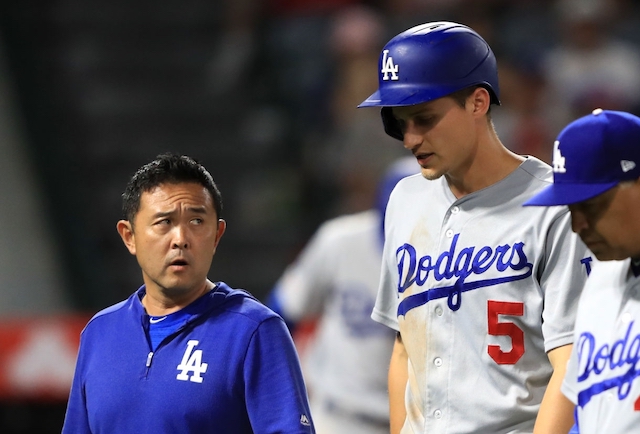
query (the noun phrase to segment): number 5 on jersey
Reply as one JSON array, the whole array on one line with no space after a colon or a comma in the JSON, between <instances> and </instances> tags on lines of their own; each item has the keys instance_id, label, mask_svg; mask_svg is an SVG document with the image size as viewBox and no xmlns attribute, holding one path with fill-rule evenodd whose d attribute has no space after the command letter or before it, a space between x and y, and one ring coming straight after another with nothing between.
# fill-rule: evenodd
<instances>
[{"instance_id":1,"label":"number 5 on jersey","mask_svg":"<svg viewBox=\"0 0 640 434\"><path fill-rule=\"evenodd\" d=\"M488 300L488 334L494 336L509 336L512 342L512 346L511 350L506 352L501 349L499 345L488 345L488 354L497 364L504 364L513 365L521 358L525 351L524 344L524 332L515 324L511 322L500 322L499 315L524 316L524 302L505 302Z\"/></svg>"}]
</instances>

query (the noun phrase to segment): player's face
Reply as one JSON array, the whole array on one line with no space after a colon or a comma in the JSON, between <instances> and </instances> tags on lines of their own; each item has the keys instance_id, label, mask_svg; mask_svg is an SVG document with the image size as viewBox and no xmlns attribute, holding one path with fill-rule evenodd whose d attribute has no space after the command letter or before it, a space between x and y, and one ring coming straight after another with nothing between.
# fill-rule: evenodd
<instances>
[{"instance_id":1,"label":"player's face","mask_svg":"<svg viewBox=\"0 0 640 434\"><path fill-rule=\"evenodd\" d=\"M125 221L119 222L118 229L130 253L135 255L143 273L143 278L148 291L159 291L167 297L182 298L203 289L206 284L207 275L219 241L225 229L225 222L217 217L211 195L205 187L197 183L188 183L172 184L168 183L159 186L141 195L139 210L132 225Z\"/></svg>"},{"instance_id":2,"label":"player's face","mask_svg":"<svg viewBox=\"0 0 640 434\"><path fill-rule=\"evenodd\" d=\"M462 107L453 99L449 97L444 97L426 103L404 107L394 107L391 112L399 122L404 135L403 145L412 152L416 157L424 177L428 179L436 179L443 175L448 174L455 176L460 175L470 166L474 157L477 140L476 124L478 116L473 103L467 102L466 106Z\"/></svg>"},{"instance_id":3,"label":"player's face","mask_svg":"<svg viewBox=\"0 0 640 434\"><path fill-rule=\"evenodd\" d=\"M581 238L599 260L618 260L630 257L640 257L640 180L630 183L623 183L589 200L575 204L569 205L572 221L572 228Z\"/></svg>"}]
</instances>

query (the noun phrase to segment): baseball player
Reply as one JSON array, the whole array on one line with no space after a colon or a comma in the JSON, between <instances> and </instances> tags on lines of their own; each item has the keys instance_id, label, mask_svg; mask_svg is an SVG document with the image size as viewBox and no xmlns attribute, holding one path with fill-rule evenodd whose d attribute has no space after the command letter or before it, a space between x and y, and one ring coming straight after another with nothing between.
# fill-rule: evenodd
<instances>
[{"instance_id":1,"label":"baseball player","mask_svg":"<svg viewBox=\"0 0 640 434\"><path fill-rule=\"evenodd\" d=\"M639 431L640 425L640 371L638 364L640 351L640 118L625 112L596 109L590 114L572 122L561 131L554 145L553 161L554 183L525 203L525 205L569 205L573 228L601 262L595 265L585 287L579 303L574 335L575 343L562 387L563 393L576 405L577 427L582 434L626 434Z\"/></svg>"},{"instance_id":2,"label":"baseball player","mask_svg":"<svg viewBox=\"0 0 640 434\"><path fill-rule=\"evenodd\" d=\"M567 432L573 423L573 408L559 391L573 340L573 324L578 296L586 278L590 252L570 229L570 217L567 208L524 208L522 203L551 182L551 168L536 158L513 154L500 142L491 122L490 105L500 103L496 61L490 46L472 29L454 22L431 22L411 28L391 39L382 50L379 62L379 89L359 106L380 106L385 132L403 142L421 165L421 174L402 179L393 191L388 203L380 287L372 317L398 332L389 367L389 389L392 433L525 433L538 432Z\"/></svg>"},{"instance_id":3,"label":"baseball player","mask_svg":"<svg viewBox=\"0 0 640 434\"><path fill-rule=\"evenodd\" d=\"M300 322L318 319L314 336L304 351L303 371L310 393L310 403L317 434L389 434L389 421L386 373L394 338L392 331L371 319L370 314L375 301L379 280L383 240L383 216L390 191L401 178L419 172L420 168L413 157L406 157L392 164L380 182L376 207L367 211L336 217L322 224L296 260L285 271L268 299L268 305L283 316L294 332Z\"/></svg>"}]
</instances>

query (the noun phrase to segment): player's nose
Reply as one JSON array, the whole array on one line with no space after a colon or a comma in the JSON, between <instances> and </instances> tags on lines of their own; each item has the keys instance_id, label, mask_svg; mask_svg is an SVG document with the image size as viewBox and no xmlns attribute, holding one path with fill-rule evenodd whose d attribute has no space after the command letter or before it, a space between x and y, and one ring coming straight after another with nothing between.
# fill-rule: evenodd
<instances>
[{"instance_id":1,"label":"player's nose","mask_svg":"<svg viewBox=\"0 0 640 434\"><path fill-rule=\"evenodd\" d=\"M570 206L571 220L571 225L572 229L576 234L580 234L584 230L588 228L588 221L585 215L582 211L575 207Z\"/></svg>"},{"instance_id":2,"label":"player's nose","mask_svg":"<svg viewBox=\"0 0 640 434\"><path fill-rule=\"evenodd\" d=\"M408 122L403 132L404 135L403 140L403 144L406 149L411 150L417 147L421 144L423 140L423 136L419 133L415 127L412 122Z\"/></svg>"},{"instance_id":3,"label":"player's nose","mask_svg":"<svg viewBox=\"0 0 640 434\"><path fill-rule=\"evenodd\" d=\"M178 224L173 228L172 233L172 247L174 248L185 249L189 247L188 236L188 229L182 224Z\"/></svg>"}]
</instances>

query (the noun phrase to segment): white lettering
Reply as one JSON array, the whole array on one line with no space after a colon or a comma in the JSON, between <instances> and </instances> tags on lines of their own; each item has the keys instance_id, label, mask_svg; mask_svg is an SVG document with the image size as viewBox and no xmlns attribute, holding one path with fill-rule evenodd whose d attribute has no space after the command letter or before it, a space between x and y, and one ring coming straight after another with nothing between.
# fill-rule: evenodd
<instances>
[{"instance_id":1,"label":"white lettering","mask_svg":"<svg viewBox=\"0 0 640 434\"><path fill-rule=\"evenodd\" d=\"M395 65L391 56L388 56L389 50L384 50L383 53L382 67L381 72L383 75L382 79L386 81L390 79L393 80L400 80L397 74L399 69L398 65ZM388 75L391 74L391 77Z\"/></svg>"},{"instance_id":2,"label":"white lettering","mask_svg":"<svg viewBox=\"0 0 640 434\"><path fill-rule=\"evenodd\" d=\"M208 364L202 362L202 350L193 350L198 345L199 341L195 340L189 340L187 344L187 349L186 349L181 362L176 368L181 371L176 378L182 381L191 381L197 383L202 383L203 379L201 375L207 371ZM191 376L188 375L189 371L193 373Z\"/></svg>"},{"instance_id":3,"label":"white lettering","mask_svg":"<svg viewBox=\"0 0 640 434\"><path fill-rule=\"evenodd\" d=\"M554 143L553 158L553 171L556 173L566 173L565 162L565 157L563 157L559 149L560 142L556 140Z\"/></svg>"}]
</instances>

